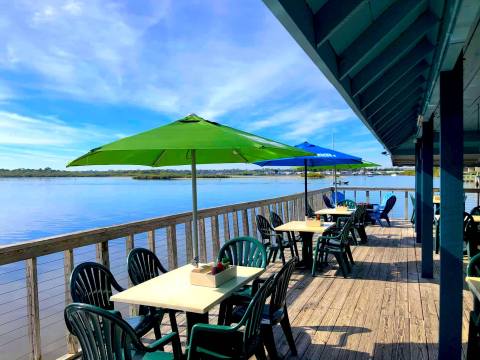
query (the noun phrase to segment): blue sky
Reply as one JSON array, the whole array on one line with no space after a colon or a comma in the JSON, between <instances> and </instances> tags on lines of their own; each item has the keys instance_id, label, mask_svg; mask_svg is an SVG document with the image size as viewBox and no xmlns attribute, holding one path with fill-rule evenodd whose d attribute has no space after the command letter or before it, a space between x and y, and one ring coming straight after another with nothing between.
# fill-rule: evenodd
<instances>
[{"instance_id":1,"label":"blue sky","mask_svg":"<svg viewBox=\"0 0 480 360\"><path fill-rule=\"evenodd\" d=\"M391 161L381 154L382 148L321 73L260 0L158 0L144 1L70 0L66 1L48 0L36 1L18 0L1 9L0 18L0 168L39 167L64 168L68 161L99 145L167 123L192 112L209 119L293 145L306 140L330 148L334 131L337 149L389 166Z\"/></svg>"}]
</instances>

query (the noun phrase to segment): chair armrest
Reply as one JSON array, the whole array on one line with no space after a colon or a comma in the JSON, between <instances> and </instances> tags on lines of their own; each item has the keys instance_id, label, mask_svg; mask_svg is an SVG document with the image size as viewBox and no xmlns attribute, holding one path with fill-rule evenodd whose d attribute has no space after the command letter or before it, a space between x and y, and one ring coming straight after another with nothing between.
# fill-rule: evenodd
<instances>
[{"instance_id":1,"label":"chair armrest","mask_svg":"<svg viewBox=\"0 0 480 360\"><path fill-rule=\"evenodd\" d=\"M145 346L145 347L148 352L152 352L156 351L161 347L162 347L166 344L171 342L175 340L175 338L179 335L175 332L171 332L165 335L162 335L162 337Z\"/></svg>"},{"instance_id":2,"label":"chair armrest","mask_svg":"<svg viewBox=\"0 0 480 360\"><path fill-rule=\"evenodd\" d=\"M243 334L242 332L237 330L237 327L232 327L223 325L195 324L191 331L190 341L187 348L188 356L190 360L199 358L198 350L200 350L203 355L207 354L208 358L216 358L220 359L233 358L236 353L237 357L241 350Z\"/></svg>"},{"instance_id":3,"label":"chair armrest","mask_svg":"<svg viewBox=\"0 0 480 360\"><path fill-rule=\"evenodd\" d=\"M335 240L339 239L339 236L320 236L316 239L319 240Z\"/></svg>"},{"instance_id":4,"label":"chair armrest","mask_svg":"<svg viewBox=\"0 0 480 360\"><path fill-rule=\"evenodd\" d=\"M260 287L262 283L263 283L268 279L257 278L253 280L252 285L252 291L251 293L252 297L254 296Z\"/></svg>"}]
</instances>

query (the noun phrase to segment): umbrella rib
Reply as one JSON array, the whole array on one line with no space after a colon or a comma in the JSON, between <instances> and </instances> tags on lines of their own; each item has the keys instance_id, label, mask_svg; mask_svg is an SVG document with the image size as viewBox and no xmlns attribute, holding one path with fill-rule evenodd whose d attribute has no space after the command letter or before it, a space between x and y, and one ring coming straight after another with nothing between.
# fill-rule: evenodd
<instances>
[{"instance_id":1,"label":"umbrella rib","mask_svg":"<svg viewBox=\"0 0 480 360\"><path fill-rule=\"evenodd\" d=\"M249 162L247 158L241 154L241 152L237 149L235 149L235 151L239 157L240 156L247 164Z\"/></svg>"},{"instance_id":2,"label":"umbrella rib","mask_svg":"<svg viewBox=\"0 0 480 360\"><path fill-rule=\"evenodd\" d=\"M165 154L165 150L161 150L160 154L156 157L155 161L152 163L152 167L155 167L160 160L163 155Z\"/></svg>"}]
</instances>

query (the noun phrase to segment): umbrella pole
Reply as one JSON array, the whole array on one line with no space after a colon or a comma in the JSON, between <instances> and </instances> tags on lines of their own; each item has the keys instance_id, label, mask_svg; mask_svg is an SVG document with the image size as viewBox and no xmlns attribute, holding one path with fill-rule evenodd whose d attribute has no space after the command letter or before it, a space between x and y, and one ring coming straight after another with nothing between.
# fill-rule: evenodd
<instances>
[{"instance_id":1,"label":"umbrella pole","mask_svg":"<svg viewBox=\"0 0 480 360\"><path fill-rule=\"evenodd\" d=\"M304 161L304 192L305 210L305 217L308 217L308 194L307 175L307 162L305 158Z\"/></svg>"},{"instance_id":2,"label":"umbrella pole","mask_svg":"<svg viewBox=\"0 0 480 360\"><path fill-rule=\"evenodd\" d=\"M196 171L196 155L195 150L191 150L192 161L191 165L192 187L192 213L193 235L193 249L194 261L198 264L199 259L198 252L198 234L197 211L197 194Z\"/></svg>"},{"instance_id":3,"label":"umbrella pole","mask_svg":"<svg viewBox=\"0 0 480 360\"><path fill-rule=\"evenodd\" d=\"M334 192L335 190L334 197L334 201L335 207L337 204L337 179L336 164L334 167Z\"/></svg>"}]
</instances>

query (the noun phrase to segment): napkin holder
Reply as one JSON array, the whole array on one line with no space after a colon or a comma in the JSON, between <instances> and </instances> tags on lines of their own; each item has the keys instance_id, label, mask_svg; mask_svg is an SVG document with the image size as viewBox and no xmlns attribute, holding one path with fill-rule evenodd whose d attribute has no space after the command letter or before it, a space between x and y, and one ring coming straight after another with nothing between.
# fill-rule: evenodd
<instances>
[{"instance_id":1,"label":"napkin holder","mask_svg":"<svg viewBox=\"0 0 480 360\"><path fill-rule=\"evenodd\" d=\"M204 264L196 268L192 269L190 276L190 281L192 285L202 286L207 287L216 288L220 286L226 282L233 279L237 277L237 266L232 266L216 274L215 275L211 274L213 264Z\"/></svg>"}]
</instances>

